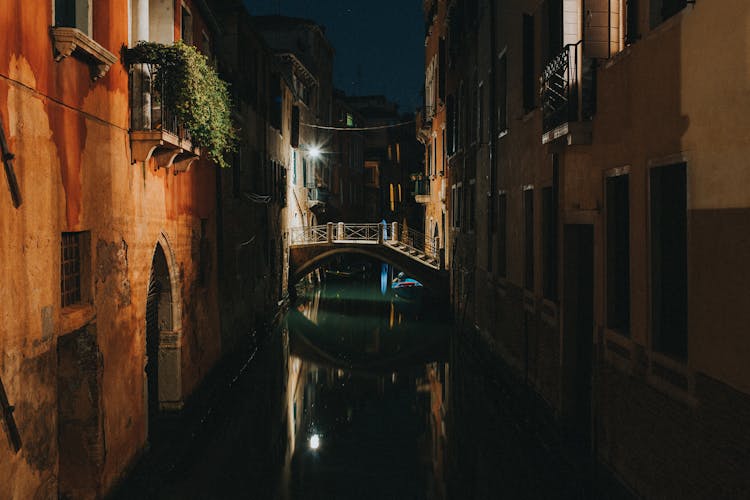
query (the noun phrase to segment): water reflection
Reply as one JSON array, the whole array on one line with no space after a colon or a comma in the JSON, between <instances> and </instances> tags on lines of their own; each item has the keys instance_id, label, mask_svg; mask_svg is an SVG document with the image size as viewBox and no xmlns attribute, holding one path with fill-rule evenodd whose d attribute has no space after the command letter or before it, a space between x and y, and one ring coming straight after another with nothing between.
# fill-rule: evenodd
<instances>
[{"instance_id":1,"label":"water reflection","mask_svg":"<svg viewBox=\"0 0 750 500\"><path fill-rule=\"evenodd\" d=\"M448 326L427 296L405 301L396 296L390 286L395 273L390 268L377 265L355 277L348 275L342 280L340 271L329 272L321 284L301 291L297 302L287 316L290 356L289 399L292 452L286 478L286 498L298 499L371 498L408 499L441 498L443 490L439 476L443 461L440 440L445 431L442 421L444 392L439 382L445 378L448 338Z\"/></svg>"}]
</instances>

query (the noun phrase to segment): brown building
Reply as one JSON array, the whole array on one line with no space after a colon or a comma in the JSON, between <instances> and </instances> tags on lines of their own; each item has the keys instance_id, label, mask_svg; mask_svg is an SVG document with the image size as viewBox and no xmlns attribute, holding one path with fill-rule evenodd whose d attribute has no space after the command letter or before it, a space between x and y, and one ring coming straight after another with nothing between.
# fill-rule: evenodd
<instances>
[{"instance_id":1,"label":"brown building","mask_svg":"<svg viewBox=\"0 0 750 500\"><path fill-rule=\"evenodd\" d=\"M448 204L455 242L450 245L455 307L515 377L538 397L539 408L554 418L572 456L590 456L640 496L663 498L739 497L749 494L747 436L743 419L750 407L750 374L742 358L747 349L748 302L738 287L748 273L746 224L750 193L743 185L742 154L747 152L748 77L737 72L735 47L742 53L750 6L738 0L693 3L682 0L643 0L596 2L577 0L448 2L446 45L450 70L446 102L456 102L445 129L457 131L455 148L447 141L452 195Z\"/></svg>"},{"instance_id":2,"label":"brown building","mask_svg":"<svg viewBox=\"0 0 750 500\"><path fill-rule=\"evenodd\" d=\"M446 48L447 22L447 2L443 0L427 0L423 2L425 17L425 59L424 106L417 115L417 136L424 148L423 170L414 174L414 194L416 201L424 206L424 221L422 225L427 235L437 241L442 254L450 245L450 221L446 220L450 173L450 165L447 159L448 134L447 126L447 92L449 81L448 61Z\"/></svg>"},{"instance_id":3,"label":"brown building","mask_svg":"<svg viewBox=\"0 0 750 500\"><path fill-rule=\"evenodd\" d=\"M354 222L361 222L365 220L364 199L364 132L360 130L365 121L356 109L348 103L346 95L340 91L335 91L333 103L333 125L339 129L332 133L331 161L332 165L332 196L330 202L330 212L329 219L333 221Z\"/></svg>"},{"instance_id":4,"label":"brown building","mask_svg":"<svg viewBox=\"0 0 750 500\"><path fill-rule=\"evenodd\" d=\"M390 101L383 95L347 96L347 102L362 115L364 127L368 129L364 133L365 198L365 217L367 222L379 222L383 220L390 222L397 222L403 226L416 223L421 225L422 217L413 215L418 213L410 187L413 183L410 179L412 173L420 170L421 151L413 133L413 115L399 113L397 104Z\"/></svg>"},{"instance_id":5,"label":"brown building","mask_svg":"<svg viewBox=\"0 0 750 500\"><path fill-rule=\"evenodd\" d=\"M121 49L139 40L192 42L209 55L217 27L203 1L158 2L120 0L23 2L12 0L0 15L0 118L18 184L21 204L15 208L9 189L0 190L0 261L0 310L5 323L0 332L0 382L14 411L3 408L8 439L0 439L0 498L93 497L103 495L141 452L150 437L149 421L156 413L179 410L220 355L216 252L216 166L202 158L180 126L166 119L170 110L160 108L152 87L144 86L142 68L129 68L120 61Z\"/></svg>"},{"instance_id":6,"label":"brown building","mask_svg":"<svg viewBox=\"0 0 750 500\"><path fill-rule=\"evenodd\" d=\"M334 50L327 38L323 27L307 19L282 16L254 16L254 23L269 47L274 51L280 71L279 75L291 92L293 100L289 100L289 136L285 136L282 130L277 139L288 144L283 153L289 167L288 180L289 184L288 205L282 216L284 227L300 227L327 223L327 206L330 195L331 175L330 132L315 126L330 126L331 120L333 91L332 80Z\"/></svg>"},{"instance_id":7,"label":"brown building","mask_svg":"<svg viewBox=\"0 0 750 500\"><path fill-rule=\"evenodd\" d=\"M234 114L240 134L239 146L231 161L231 168L220 170L219 209L219 282L221 289L222 333L225 350L240 341L252 340L251 332L261 330L286 290L284 278L283 218L282 213L288 202L287 184L291 145L293 93L291 85L284 77L284 68L255 27L253 20L242 3L234 0L221 0L214 8L222 26L219 63L223 78L232 83Z\"/></svg>"}]
</instances>

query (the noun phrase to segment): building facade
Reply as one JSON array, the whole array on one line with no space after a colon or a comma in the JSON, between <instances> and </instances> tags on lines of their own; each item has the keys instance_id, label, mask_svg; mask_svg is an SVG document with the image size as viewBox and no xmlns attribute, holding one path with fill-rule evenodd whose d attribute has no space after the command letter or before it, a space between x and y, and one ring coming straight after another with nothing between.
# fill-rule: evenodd
<instances>
[{"instance_id":1,"label":"building facade","mask_svg":"<svg viewBox=\"0 0 750 500\"><path fill-rule=\"evenodd\" d=\"M550 0L542 2L447 2L444 34L449 69L446 100L447 116L447 162L450 179L447 209L454 239L450 249L454 308L465 327L477 332L517 382L535 396L529 411L552 415L572 457L593 456L603 468L637 494L648 497L731 497L748 493L750 485L741 465L748 460L745 430L740 422L750 403L749 373L741 360L747 348L744 330L748 308L737 277L747 275L745 225L750 198L742 183L742 151L748 151L747 130L747 78L736 71L734 55L727 56L725 47L742 47L749 6L740 1L704 2L653 0L595 2ZM435 10L426 2L427 22L442 20L440 2Z\"/></svg>"},{"instance_id":2,"label":"building facade","mask_svg":"<svg viewBox=\"0 0 750 500\"><path fill-rule=\"evenodd\" d=\"M169 110L161 108L142 67L126 66L121 59L121 49L141 40L169 43L181 39L209 55L218 28L204 2L131 2L124 0L89 2L59 0L33 3L13 2L4 10L15 14L0 19L5 36L0 43L0 113L5 141L3 155L15 172L18 189L2 189L1 309L5 324L0 335L0 372L5 434L0 450L0 498L96 497L105 494L153 436L149 424L158 413L178 411L220 355L216 246L216 166L205 159L178 125L165 119Z\"/></svg>"}]
</instances>

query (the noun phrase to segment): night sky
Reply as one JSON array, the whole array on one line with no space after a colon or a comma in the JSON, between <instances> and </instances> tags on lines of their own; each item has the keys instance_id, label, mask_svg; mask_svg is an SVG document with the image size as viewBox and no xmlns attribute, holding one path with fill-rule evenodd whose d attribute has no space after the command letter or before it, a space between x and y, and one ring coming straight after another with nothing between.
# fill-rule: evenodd
<instances>
[{"instance_id":1,"label":"night sky","mask_svg":"<svg viewBox=\"0 0 750 500\"><path fill-rule=\"evenodd\" d=\"M334 72L334 85L350 95L383 94L400 104L400 111L413 111L422 104L421 91L424 78L424 26L421 0L244 0L253 15L279 14L310 19L326 27L326 33L335 49Z\"/></svg>"}]
</instances>

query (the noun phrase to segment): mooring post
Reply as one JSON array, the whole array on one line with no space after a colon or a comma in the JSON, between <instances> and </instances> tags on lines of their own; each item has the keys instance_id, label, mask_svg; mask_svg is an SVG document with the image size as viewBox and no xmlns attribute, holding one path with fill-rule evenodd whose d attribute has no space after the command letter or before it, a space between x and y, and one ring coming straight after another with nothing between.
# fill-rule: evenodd
<instances>
[{"instance_id":1,"label":"mooring post","mask_svg":"<svg viewBox=\"0 0 750 500\"><path fill-rule=\"evenodd\" d=\"M378 244L382 244L384 240L384 234L386 230L387 226L386 226L385 222L382 222L378 224L378 229L377 234L378 234L377 238L377 242Z\"/></svg>"},{"instance_id":2,"label":"mooring post","mask_svg":"<svg viewBox=\"0 0 750 500\"><path fill-rule=\"evenodd\" d=\"M333 243L333 226L334 226L332 222L328 222L326 225L326 229L327 241L329 243Z\"/></svg>"},{"instance_id":3,"label":"mooring post","mask_svg":"<svg viewBox=\"0 0 750 500\"><path fill-rule=\"evenodd\" d=\"M395 242L398 242L400 238L399 239L398 226L398 222L392 222L392 227L391 240Z\"/></svg>"},{"instance_id":4,"label":"mooring post","mask_svg":"<svg viewBox=\"0 0 750 500\"><path fill-rule=\"evenodd\" d=\"M342 240L346 239L345 238L345 226L343 222L338 222L337 229L337 239Z\"/></svg>"}]
</instances>

